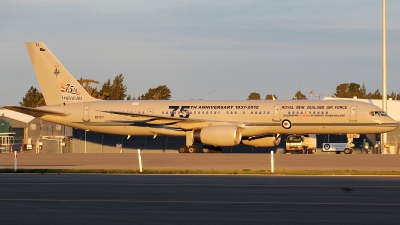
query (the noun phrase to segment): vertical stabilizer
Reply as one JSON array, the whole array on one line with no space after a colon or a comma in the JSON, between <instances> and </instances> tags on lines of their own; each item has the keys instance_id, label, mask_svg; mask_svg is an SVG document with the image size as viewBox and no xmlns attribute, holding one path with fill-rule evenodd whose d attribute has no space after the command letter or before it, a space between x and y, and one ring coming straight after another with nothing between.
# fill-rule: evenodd
<instances>
[{"instance_id":1,"label":"vertical stabilizer","mask_svg":"<svg viewBox=\"0 0 400 225\"><path fill-rule=\"evenodd\" d=\"M97 101L98 99L91 97L86 91L51 52L42 42L27 42L26 45L34 69L47 105L65 104L72 103L92 101Z\"/></svg>"}]
</instances>

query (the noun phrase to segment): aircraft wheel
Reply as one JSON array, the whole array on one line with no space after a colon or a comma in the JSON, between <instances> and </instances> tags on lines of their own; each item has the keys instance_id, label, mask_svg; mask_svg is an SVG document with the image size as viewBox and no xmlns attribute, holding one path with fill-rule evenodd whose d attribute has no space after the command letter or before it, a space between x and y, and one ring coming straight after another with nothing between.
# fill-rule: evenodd
<instances>
[{"instance_id":1,"label":"aircraft wheel","mask_svg":"<svg viewBox=\"0 0 400 225\"><path fill-rule=\"evenodd\" d=\"M178 151L180 152L178 153L188 153L188 147L186 146L183 146L179 147Z\"/></svg>"},{"instance_id":2,"label":"aircraft wheel","mask_svg":"<svg viewBox=\"0 0 400 225\"><path fill-rule=\"evenodd\" d=\"M210 149L206 148L208 147L203 147L202 151L204 152L202 153L211 153Z\"/></svg>"},{"instance_id":3,"label":"aircraft wheel","mask_svg":"<svg viewBox=\"0 0 400 225\"><path fill-rule=\"evenodd\" d=\"M352 153L352 149L346 148L344 151L345 154L351 154Z\"/></svg>"},{"instance_id":4,"label":"aircraft wheel","mask_svg":"<svg viewBox=\"0 0 400 225\"><path fill-rule=\"evenodd\" d=\"M198 153L198 147L193 145L191 146L189 146L188 149L188 153Z\"/></svg>"}]
</instances>

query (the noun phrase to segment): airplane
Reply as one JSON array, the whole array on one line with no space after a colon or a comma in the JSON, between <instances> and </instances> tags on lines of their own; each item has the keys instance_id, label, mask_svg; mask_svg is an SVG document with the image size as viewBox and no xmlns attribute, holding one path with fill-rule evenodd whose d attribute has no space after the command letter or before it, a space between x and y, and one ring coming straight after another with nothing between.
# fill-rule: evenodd
<instances>
[{"instance_id":1,"label":"airplane","mask_svg":"<svg viewBox=\"0 0 400 225\"><path fill-rule=\"evenodd\" d=\"M371 104L350 100L266 100L214 101L204 100L99 100L89 95L85 90L63 65L42 42L27 42L26 46L44 97L46 102L46 106L35 108L16 106L3 106L3 108L31 115L47 121L80 129L117 135L127 135L152 136L156 139L157 135L186 137L186 144L178 148L179 153L195 153L200 151L194 143L200 143L204 145L202 152L220 152L222 146L235 146L241 144L259 147L272 147L278 145L282 134L370 134L383 133L395 130L398 126L397 122L390 117L380 108Z\"/></svg>"}]
</instances>

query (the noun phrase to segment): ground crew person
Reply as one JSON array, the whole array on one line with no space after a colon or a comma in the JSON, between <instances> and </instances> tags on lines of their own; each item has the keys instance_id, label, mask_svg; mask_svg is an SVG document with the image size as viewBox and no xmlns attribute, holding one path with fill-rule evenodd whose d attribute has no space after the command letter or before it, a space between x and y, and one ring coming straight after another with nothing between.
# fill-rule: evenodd
<instances>
[{"instance_id":1,"label":"ground crew person","mask_svg":"<svg viewBox=\"0 0 400 225\"><path fill-rule=\"evenodd\" d=\"M369 146L369 144L366 140L365 144L364 149L365 147L365 153L368 154Z\"/></svg>"}]
</instances>

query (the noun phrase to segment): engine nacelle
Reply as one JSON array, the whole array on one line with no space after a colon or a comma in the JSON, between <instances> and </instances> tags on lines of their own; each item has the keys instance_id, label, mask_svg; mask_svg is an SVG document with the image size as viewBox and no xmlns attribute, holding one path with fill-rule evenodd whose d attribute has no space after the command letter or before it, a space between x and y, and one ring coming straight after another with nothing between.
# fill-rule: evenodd
<instances>
[{"instance_id":1,"label":"engine nacelle","mask_svg":"<svg viewBox=\"0 0 400 225\"><path fill-rule=\"evenodd\" d=\"M221 125L219 126L213 126L205 127L201 129L193 131L193 138L194 142L202 143L207 145L220 146L234 146L240 144L242 137L242 133L241 128L236 126L230 125Z\"/></svg>"},{"instance_id":2,"label":"engine nacelle","mask_svg":"<svg viewBox=\"0 0 400 225\"><path fill-rule=\"evenodd\" d=\"M256 138L248 140L249 139L244 139L242 140L242 144L251 146L260 147L271 147L275 146L279 144L281 139L279 135L278 137L271 136L270 137Z\"/></svg>"}]
</instances>

